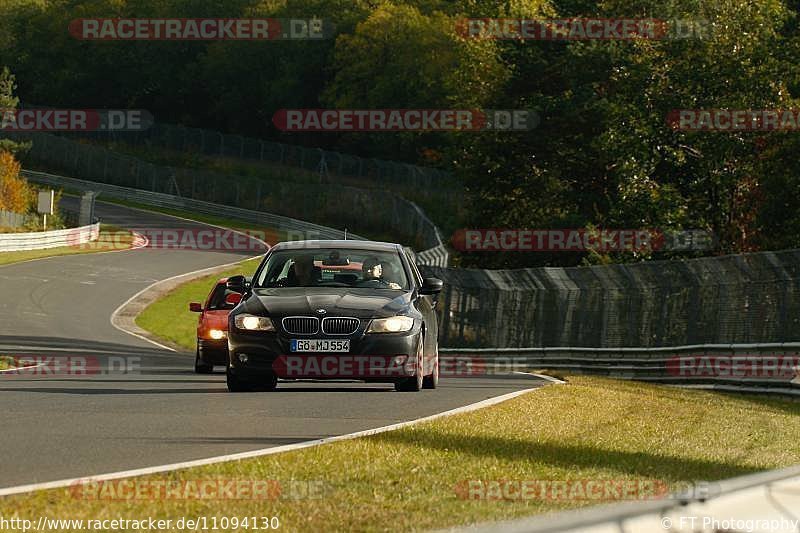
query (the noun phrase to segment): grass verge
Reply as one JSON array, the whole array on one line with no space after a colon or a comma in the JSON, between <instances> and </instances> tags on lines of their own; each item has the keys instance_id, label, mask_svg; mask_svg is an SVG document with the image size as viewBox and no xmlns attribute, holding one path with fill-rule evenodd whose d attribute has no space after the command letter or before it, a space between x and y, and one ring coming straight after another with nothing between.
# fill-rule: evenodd
<instances>
[{"instance_id":1,"label":"grass verge","mask_svg":"<svg viewBox=\"0 0 800 533\"><path fill-rule=\"evenodd\" d=\"M198 315L188 310L188 305L191 301L204 303L212 287L218 279L239 274L251 276L258 265L260 258L255 258L247 260L232 268L222 273L203 277L180 285L148 306L137 316L135 321L138 326L162 338L175 343L193 352L196 345L196 330Z\"/></svg>"},{"instance_id":2,"label":"grass verge","mask_svg":"<svg viewBox=\"0 0 800 533\"><path fill-rule=\"evenodd\" d=\"M0 265L56 256L71 255L129 249L132 245L133 237L132 232L110 225L102 225L98 240L78 246L68 246L48 249L7 252L0 253Z\"/></svg>"},{"instance_id":3,"label":"grass verge","mask_svg":"<svg viewBox=\"0 0 800 533\"><path fill-rule=\"evenodd\" d=\"M312 530L346 530L369 531L428 529L516 517L598 503L587 499L552 498L494 501L468 499L458 496L465 480L662 480L667 483L725 478L800 463L800 402L690 390L576 375L565 385L554 385L477 412L462 414L378 435L250 460L225 463L135 479L139 485L216 479L261 481L276 480L283 487L300 482L321 482L324 489L316 498L289 497L261 500L217 500L154 498L135 501L108 501L110 484L100 492L59 489L2 499L0 506L23 518L50 517L94 519L155 517L176 520L181 517L279 517L281 528L289 531Z\"/></svg>"},{"instance_id":4,"label":"grass verge","mask_svg":"<svg viewBox=\"0 0 800 533\"><path fill-rule=\"evenodd\" d=\"M103 198L103 202L159 213L170 215L212 225L238 230L256 232L266 232L267 228L272 233L281 236L285 235L270 228L259 227L255 224L244 221L184 211L124 200L111 198Z\"/></svg>"}]
</instances>

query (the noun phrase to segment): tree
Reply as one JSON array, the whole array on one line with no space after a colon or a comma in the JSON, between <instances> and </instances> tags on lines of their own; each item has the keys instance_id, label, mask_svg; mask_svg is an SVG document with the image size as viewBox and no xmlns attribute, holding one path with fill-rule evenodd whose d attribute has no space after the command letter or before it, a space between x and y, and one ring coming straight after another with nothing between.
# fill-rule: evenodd
<instances>
[{"instance_id":1,"label":"tree","mask_svg":"<svg viewBox=\"0 0 800 533\"><path fill-rule=\"evenodd\" d=\"M26 180L19 175L20 171L20 165L11 153L6 151L0 151L0 210L2 210L25 214L29 212L33 207L34 203L34 195Z\"/></svg>"},{"instance_id":2,"label":"tree","mask_svg":"<svg viewBox=\"0 0 800 533\"><path fill-rule=\"evenodd\" d=\"M16 87L14 77L5 66L0 72L0 122L2 124L4 113L12 113L16 110L18 103L18 99L14 95L14 91ZM0 152L5 152L16 153L27 148L27 144L16 143L7 138L0 138ZM0 129L0 135L2 135L2 129Z\"/></svg>"}]
</instances>

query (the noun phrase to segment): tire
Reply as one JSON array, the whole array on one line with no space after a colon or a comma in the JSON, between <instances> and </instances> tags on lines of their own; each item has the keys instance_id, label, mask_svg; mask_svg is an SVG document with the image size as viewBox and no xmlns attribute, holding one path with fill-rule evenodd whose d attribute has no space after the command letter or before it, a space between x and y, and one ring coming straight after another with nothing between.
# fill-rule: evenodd
<instances>
[{"instance_id":1,"label":"tire","mask_svg":"<svg viewBox=\"0 0 800 533\"><path fill-rule=\"evenodd\" d=\"M423 383L424 379L423 374L424 370L423 367L424 339L421 335L416 357L417 357L416 371L415 376L398 380L395 384L395 390L399 392L419 392L423 387Z\"/></svg>"},{"instance_id":2,"label":"tire","mask_svg":"<svg viewBox=\"0 0 800 533\"><path fill-rule=\"evenodd\" d=\"M237 393L242 392L248 392L252 390L251 384L240 379L231 373L229 368L226 371L226 381L229 392Z\"/></svg>"},{"instance_id":3,"label":"tire","mask_svg":"<svg viewBox=\"0 0 800 533\"><path fill-rule=\"evenodd\" d=\"M278 379L276 374L272 373L268 376L266 381L258 384L256 388L260 391L274 391L277 387Z\"/></svg>"},{"instance_id":4,"label":"tire","mask_svg":"<svg viewBox=\"0 0 800 533\"><path fill-rule=\"evenodd\" d=\"M439 379L439 361L438 346L437 346L435 355L434 360L434 368L432 374L423 378L423 389L435 389L438 387Z\"/></svg>"},{"instance_id":5,"label":"tire","mask_svg":"<svg viewBox=\"0 0 800 533\"><path fill-rule=\"evenodd\" d=\"M200 360L199 351L199 347L196 352L196 356L194 368L195 373L200 374L211 374L213 371L213 365L207 364Z\"/></svg>"}]
</instances>

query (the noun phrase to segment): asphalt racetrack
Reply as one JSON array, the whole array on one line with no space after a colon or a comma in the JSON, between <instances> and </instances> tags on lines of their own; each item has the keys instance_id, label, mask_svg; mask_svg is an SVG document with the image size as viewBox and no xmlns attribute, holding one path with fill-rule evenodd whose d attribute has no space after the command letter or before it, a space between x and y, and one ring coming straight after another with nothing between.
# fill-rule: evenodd
<instances>
[{"instance_id":1,"label":"asphalt racetrack","mask_svg":"<svg viewBox=\"0 0 800 533\"><path fill-rule=\"evenodd\" d=\"M224 372L204 376L193 374L193 354L168 351L113 327L109 316L130 297L155 282L175 275L245 259L247 254L190 250L141 249L120 252L62 256L0 267L0 355L77 357L102 370L84 375L18 375L0 373L0 450L4 451L0 473L0 489L200 459L350 433L423 417L514 391L545 383L533 377L516 375L475 378L442 378L439 390L397 394L390 384L283 382L274 393L231 394L226 391ZM202 224L98 202L96 215L104 222L136 230L159 228L210 229ZM109 364L118 371L108 374Z\"/></svg>"}]
</instances>

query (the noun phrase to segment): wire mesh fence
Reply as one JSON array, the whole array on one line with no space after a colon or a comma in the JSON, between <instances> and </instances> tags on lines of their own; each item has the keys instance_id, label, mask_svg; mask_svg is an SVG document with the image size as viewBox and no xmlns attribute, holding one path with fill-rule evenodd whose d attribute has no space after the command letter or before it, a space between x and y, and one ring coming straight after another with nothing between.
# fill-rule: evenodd
<instances>
[{"instance_id":1,"label":"wire mesh fence","mask_svg":"<svg viewBox=\"0 0 800 533\"><path fill-rule=\"evenodd\" d=\"M96 144L79 142L70 138L39 132L4 132L4 136L19 142L31 142L32 146L22 159L26 167L45 166L81 178L104 183L287 216L351 231L376 239L398 240L423 252L422 257L433 265L447 265L448 257L438 229L415 204L385 189L364 189L340 184L312 183L294 178L292 169L278 168L268 177L233 176L222 173L197 169L157 165L132 156L118 153Z\"/></svg>"},{"instance_id":2,"label":"wire mesh fence","mask_svg":"<svg viewBox=\"0 0 800 533\"><path fill-rule=\"evenodd\" d=\"M225 134L219 131L155 122L147 128L128 130L112 130L77 131L65 134L103 142L115 142L138 146L156 146L163 149L209 156L257 161L304 171L337 182L343 180L364 186L410 191L424 194L455 187L456 183L451 173L440 169L372 158L365 158L333 151L274 142L239 135ZM51 109L50 107L19 103L20 109Z\"/></svg>"},{"instance_id":3,"label":"wire mesh fence","mask_svg":"<svg viewBox=\"0 0 800 533\"><path fill-rule=\"evenodd\" d=\"M19 213L2 210L0 210L0 227L16 229L24 226L26 221L26 215Z\"/></svg>"},{"instance_id":4,"label":"wire mesh fence","mask_svg":"<svg viewBox=\"0 0 800 533\"><path fill-rule=\"evenodd\" d=\"M583 348L657 347L696 345L798 342L800 330L800 249L711 258L587 267L498 270L459 269L420 265L423 275L439 277L446 283L440 297L440 343L445 348L475 348L566 347L580 354ZM48 175L48 184L73 183L71 179ZM161 194L177 201L195 205L181 197ZM215 210L215 204L203 204ZM226 212L220 205L218 212Z\"/></svg>"},{"instance_id":5,"label":"wire mesh fence","mask_svg":"<svg viewBox=\"0 0 800 533\"><path fill-rule=\"evenodd\" d=\"M649 347L711 344L788 342L800 340L800 249L678 261L662 261L627 265L509 270L483 270L423 267L424 275L439 277L446 283L440 298L441 345L451 347Z\"/></svg>"}]
</instances>

